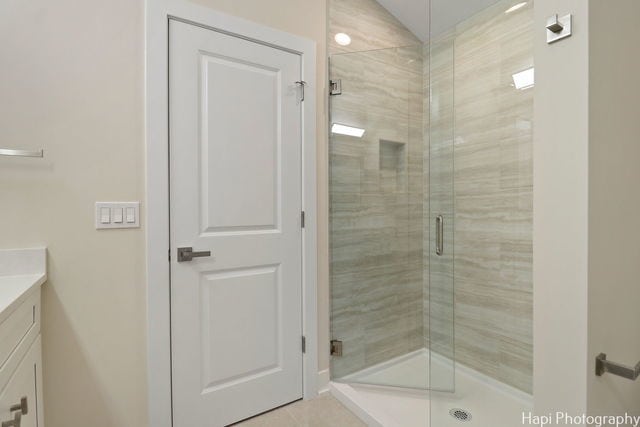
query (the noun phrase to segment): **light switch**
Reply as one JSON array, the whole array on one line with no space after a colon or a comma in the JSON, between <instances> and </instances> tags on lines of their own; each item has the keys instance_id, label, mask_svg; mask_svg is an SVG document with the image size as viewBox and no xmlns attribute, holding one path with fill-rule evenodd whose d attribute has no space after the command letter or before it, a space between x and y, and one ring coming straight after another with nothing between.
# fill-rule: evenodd
<instances>
[{"instance_id":1,"label":"light switch","mask_svg":"<svg viewBox=\"0 0 640 427\"><path fill-rule=\"evenodd\" d=\"M112 211L113 217L113 222L119 224L123 223L123 208L121 207L114 207Z\"/></svg>"},{"instance_id":2,"label":"light switch","mask_svg":"<svg viewBox=\"0 0 640 427\"><path fill-rule=\"evenodd\" d=\"M135 208L133 207L127 207L126 210L126 222L130 224L136 222L136 217Z\"/></svg>"},{"instance_id":3,"label":"light switch","mask_svg":"<svg viewBox=\"0 0 640 427\"><path fill-rule=\"evenodd\" d=\"M95 207L95 223L96 229L136 228L140 227L139 202L96 202Z\"/></svg>"},{"instance_id":4,"label":"light switch","mask_svg":"<svg viewBox=\"0 0 640 427\"><path fill-rule=\"evenodd\" d=\"M99 213L100 211L100 223L104 224L108 224L111 222L110 215L110 208L106 207L101 207Z\"/></svg>"}]
</instances>

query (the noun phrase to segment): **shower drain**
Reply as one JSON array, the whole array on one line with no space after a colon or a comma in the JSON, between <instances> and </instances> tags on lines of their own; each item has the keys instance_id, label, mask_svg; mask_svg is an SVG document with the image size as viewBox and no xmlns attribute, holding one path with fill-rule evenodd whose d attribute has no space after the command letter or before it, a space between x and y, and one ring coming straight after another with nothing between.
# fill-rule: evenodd
<instances>
[{"instance_id":1,"label":"shower drain","mask_svg":"<svg viewBox=\"0 0 640 427\"><path fill-rule=\"evenodd\" d=\"M472 417L471 413L465 410L457 408L454 408L449 411L449 414L454 418L462 422L466 422L471 421Z\"/></svg>"}]
</instances>

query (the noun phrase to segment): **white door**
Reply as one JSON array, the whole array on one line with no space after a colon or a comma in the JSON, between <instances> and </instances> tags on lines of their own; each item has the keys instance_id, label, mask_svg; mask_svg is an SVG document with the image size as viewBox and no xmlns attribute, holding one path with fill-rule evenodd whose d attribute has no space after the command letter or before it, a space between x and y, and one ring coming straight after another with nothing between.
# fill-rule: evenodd
<instances>
[{"instance_id":1,"label":"white door","mask_svg":"<svg viewBox=\"0 0 640 427\"><path fill-rule=\"evenodd\" d=\"M172 20L170 24L170 133L171 299L173 412L175 427L223 426L302 398L302 323L301 141L301 91L295 82L301 78L301 56L292 53L207 29ZM210 251L212 255L181 262L176 252L183 247L192 247L194 251Z\"/></svg>"}]
</instances>

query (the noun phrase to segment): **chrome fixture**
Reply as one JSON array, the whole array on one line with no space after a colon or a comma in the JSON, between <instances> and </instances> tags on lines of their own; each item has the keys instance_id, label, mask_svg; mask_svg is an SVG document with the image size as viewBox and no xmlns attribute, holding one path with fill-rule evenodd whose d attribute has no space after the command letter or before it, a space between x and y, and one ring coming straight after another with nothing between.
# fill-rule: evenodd
<instances>
[{"instance_id":1,"label":"chrome fixture","mask_svg":"<svg viewBox=\"0 0 640 427\"><path fill-rule=\"evenodd\" d=\"M330 345L330 355L340 357L343 355L343 342L339 340L331 340Z\"/></svg>"},{"instance_id":2,"label":"chrome fixture","mask_svg":"<svg viewBox=\"0 0 640 427\"><path fill-rule=\"evenodd\" d=\"M28 400L26 396L21 398L20 403L10 406L10 412L21 411L19 412L23 415L27 415L28 413Z\"/></svg>"},{"instance_id":3,"label":"chrome fixture","mask_svg":"<svg viewBox=\"0 0 640 427\"><path fill-rule=\"evenodd\" d=\"M559 18L557 14L555 14L548 18L546 27L547 31L547 43L550 44L557 41L565 38L571 36L572 32L572 15L570 14L564 16Z\"/></svg>"},{"instance_id":4,"label":"chrome fixture","mask_svg":"<svg viewBox=\"0 0 640 427\"><path fill-rule=\"evenodd\" d=\"M443 255L444 244L443 240L444 238L443 233L444 235L444 219L442 215L438 215L436 218L436 255L441 256Z\"/></svg>"},{"instance_id":5,"label":"chrome fixture","mask_svg":"<svg viewBox=\"0 0 640 427\"><path fill-rule=\"evenodd\" d=\"M32 157L43 158L43 150L31 151L26 150L8 149L0 149L0 156L5 156L28 157Z\"/></svg>"},{"instance_id":6,"label":"chrome fixture","mask_svg":"<svg viewBox=\"0 0 640 427\"><path fill-rule=\"evenodd\" d=\"M340 95L342 94L342 84L341 79L336 79L338 80L330 80L329 82L330 94L331 96Z\"/></svg>"},{"instance_id":7,"label":"chrome fixture","mask_svg":"<svg viewBox=\"0 0 640 427\"><path fill-rule=\"evenodd\" d=\"M609 373L634 381L640 376L640 361L634 367L630 367L614 362L608 361L606 354L602 353L596 357L596 376L601 376L607 373Z\"/></svg>"},{"instance_id":8,"label":"chrome fixture","mask_svg":"<svg viewBox=\"0 0 640 427\"><path fill-rule=\"evenodd\" d=\"M197 257L211 257L211 251L204 251L194 252L192 247L183 247L178 249L178 257L177 262L184 262L191 261Z\"/></svg>"},{"instance_id":9,"label":"chrome fixture","mask_svg":"<svg viewBox=\"0 0 640 427\"><path fill-rule=\"evenodd\" d=\"M301 81L297 81L294 83L300 86L302 91L302 95L300 101L301 102L303 102L305 99L305 87L307 84L307 82L302 80Z\"/></svg>"}]
</instances>

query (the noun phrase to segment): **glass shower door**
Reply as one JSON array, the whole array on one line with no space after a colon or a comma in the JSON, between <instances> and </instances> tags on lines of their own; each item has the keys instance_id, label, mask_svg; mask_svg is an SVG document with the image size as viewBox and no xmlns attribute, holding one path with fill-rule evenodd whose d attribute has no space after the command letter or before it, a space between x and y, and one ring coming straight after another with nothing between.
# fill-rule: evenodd
<instances>
[{"instance_id":1,"label":"glass shower door","mask_svg":"<svg viewBox=\"0 0 640 427\"><path fill-rule=\"evenodd\" d=\"M533 0L472 0L456 11L450 0L431 0L431 32L429 40L429 127L430 147L427 154L429 167L429 269L430 285L429 311L430 387L430 425L435 427L454 425L460 420L483 426L508 427L521 424L523 412L527 412L532 386L532 192L533 52Z\"/></svg>"},{"instance_id":2,"label":"glass shower door","mask_svg":"<svg viewBox=\"0 0 640 427\"><path fill-rule=\"evenodd\" d=\"M423 46L415 46L336 54L330 57L330 79L340 85L341 93L330 96L330 263L331 285L331 330L334 353L331 360L331 373L333 381L362 384L419 389L427 389L428 356L425 347L424 310L425 302L423 243L423 219L425 200L423 177L424 127Z\"/></svg>"},{"instance_id":3,"label":"glass shower door","mask_svg":"<svg viewBox=\"0 0 640 427\"><path fill-rule=\"evenodd\" d=\"M427 107L429 114L428 136L429 140L429 149L425 151L425 163L429 169L426 175L429 201L428 218L424 221L430 235L425 247L429 286L428 291L427 321L429 357L430 365L429 374L429 388L434 391L451 392L455 391L454 292L454 229L455 215L454 208L454 96L453 39L445 35L435 43L430 44L424 49L428 52L429 72L429 103Z\"/></svg>"}]
</instances>

